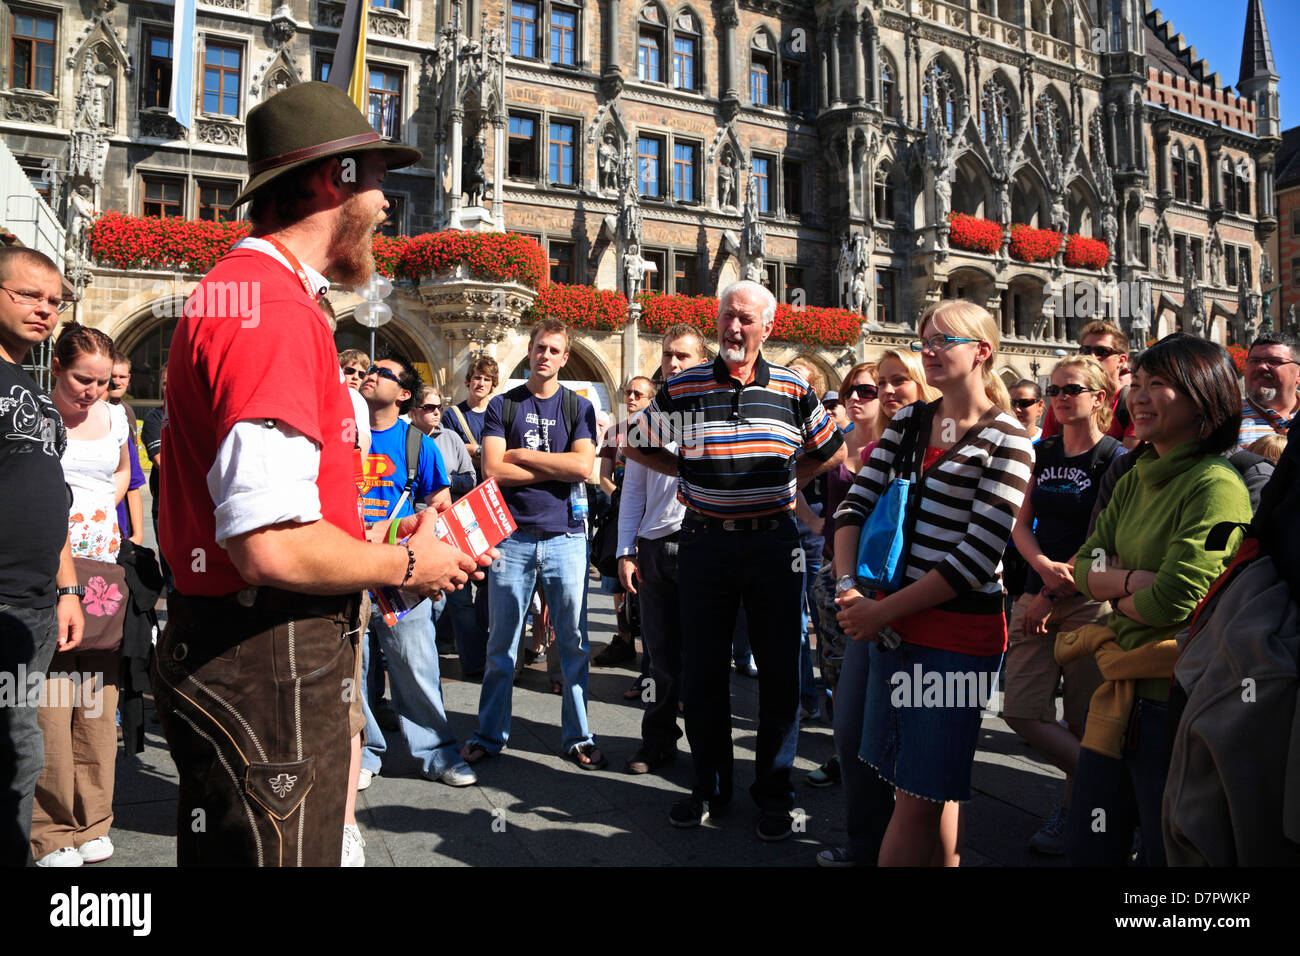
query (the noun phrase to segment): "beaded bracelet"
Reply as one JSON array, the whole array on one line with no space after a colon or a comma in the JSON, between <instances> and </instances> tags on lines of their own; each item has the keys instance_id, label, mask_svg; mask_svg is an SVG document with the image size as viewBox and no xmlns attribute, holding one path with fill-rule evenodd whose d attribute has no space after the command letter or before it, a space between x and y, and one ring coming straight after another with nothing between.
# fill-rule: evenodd
<instances>
[{"instance_id":1,"label":"beaded bracelet","mask_svg":"<svg viewBox=\"0 0 1300 956\"><path fill-rule=\"evenodd\" d=\"M408 554L408 564L406 572L400 586L404 587L411 578L415 567L416 559L412 550L407 545L406 550Z\"/></svg>"}]
</instances>

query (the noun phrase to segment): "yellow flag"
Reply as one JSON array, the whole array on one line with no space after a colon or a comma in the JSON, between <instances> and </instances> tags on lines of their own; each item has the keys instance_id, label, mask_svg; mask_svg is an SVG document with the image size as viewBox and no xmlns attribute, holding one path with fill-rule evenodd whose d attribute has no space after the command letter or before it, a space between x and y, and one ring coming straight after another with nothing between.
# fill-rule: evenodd
<instances>
[{"instance_id":1,"label":"yellow flag","mask_svg":"<svg viewBox=\"0 0 1300 956\"><path fill-rule=\"evenodd\" d=\"M360 0L363 4L358 32L356 51L347 93L349 97L363 114L369 117L368 104L368 74L366 66L366 30L368 15L369 0Z\"/></svg>"}]
</instances>

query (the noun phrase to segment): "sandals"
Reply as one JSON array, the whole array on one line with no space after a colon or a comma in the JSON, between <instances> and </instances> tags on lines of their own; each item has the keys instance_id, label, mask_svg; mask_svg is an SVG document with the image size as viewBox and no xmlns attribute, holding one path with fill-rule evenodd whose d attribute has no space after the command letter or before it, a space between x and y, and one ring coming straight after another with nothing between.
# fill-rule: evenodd
<instances>
[{"instance_id":1,"label":"sandals","mask_svg":"<svg viewBox=\"0 0 1300 956\"><path fill-rule=\"evenodd\" d=\"M473 765L483 759L493 756L482 744L475 742L470 742L462 751L461 756L466 764Z\"/></svg>"},{"instance_id":2,"label":"sandals","mask_svg":"<svg viewBox=\"0 0 1300 956\"><path fill-rule=\"evenodd\" d=\"M575 747L568 752L567 758L583 770L592 771L604 769L608 764L608 760L602 752L592 743L587 743Z\"/></svg>"}]
</instances>

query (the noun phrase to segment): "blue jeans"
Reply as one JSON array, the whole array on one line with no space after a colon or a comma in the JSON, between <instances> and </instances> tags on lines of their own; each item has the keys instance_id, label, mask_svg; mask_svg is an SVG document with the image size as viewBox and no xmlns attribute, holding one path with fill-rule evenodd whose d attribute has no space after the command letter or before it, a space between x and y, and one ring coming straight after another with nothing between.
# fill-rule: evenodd
<instances>
[{"instance_id":1,"label":"blue jeans","mask_svg":"<svg viewBox=\"0 0 1300 956\"><path fill-rule=\"evenodd\" d=\"M446 617L452 633L459 657L462 676L480 674L484 669L485 663L487 632L479 626L473 591L474 585L471 581L462 589L452 591L446 595ZM478 582L478 590L484 590L487 582Z\"/></svg>"},{"instance_id":2,"label":"blue jeans","mask_svg":"<svg viewBox=\"0 0 1300 956\"><path fill-rule=\"evenodd\" d=\"M434 780L459 761L456 736L446 715L440 684L439 660L434 633L435 613L442 609L442 600L436 605L426 599L390 628L377 611L371 614L370 629L377 636L384 656L400 731L422 774ZM367 692L362 695L363 709L366 721L362 768L378 773L389 746L371 708L382 694L382 683L371 674L370 641L363 640L363 680Z\"/></svg>"},{"instance_id":3,"label":"blue jeans","mask_svg":"<svg viewBox=\"0 0 1300 956\"><path fill-rule=\"evenodd\" d=\"M759 532L709 530L685 524L681 533L678 562L682 615L686 725L695 771L693 797L723 803L731 799L733 768L729 661L738 609L744 605L750 641L758 668L759 704L755 781L749 792L760 809L771 812L789 811L795 804L790 775L798 736L800 599L804 579L791 560L799 544L793 521L783 521L776 530Z\"/></svg>"},{"instance_id":4,"label":"blue jeans","mask_svg":"<svg viewBox=\"0 0 1300 956\"><path fill-rule=\"evenodd\" d=\"M493 563L489 581L490 625L486 661L479 706L479 727L471 740L497 755L509 739L514 674L520 638L535 586L540 581L555 634L555 649L559 651L563 689L561 722L564 752L595 741L587 725L589 650L586 626L588 554L585 533L541 533L518 530L499 544L500 558Z\"/></svg>"},{"instance_id":5,"label":"blue jeans","mask_svg":"<svg viewBox=\"0 0 1300 956\"><path fill-rule=\"evenodd\" d=\"M1074 776L1065 834L1067 858L1071 866L1125 866L1128 860L1134 826L1140 826L1143 852L1139 865L1162 867L1166 865L1161 822L1163 794L1169 767L1172 733L1167 724L1168 704L1145 698L1136 699L1121 760L1081 748Z\"/></svg>"},{"instance_id":6,"label":"blue jeans","mask_svg":"<svg viewBox=\"0 0 1300 956\"><path fill-rule=\"evenodd\" d=\"M22 866L31 864L30 838L35 790L45 764L44 738L38 722L37 694L56 648L57 623L55 606L37 609L0 604L0 676L13 683L14 701L0 707L0 744L6 752L6 759L0 759L0 824L4 831L0 838L0 866ZM29 675L43 675L37 680Z\"/></svg>"},{"instance_id":7,"label":"blue jeans","mask_svg":"<svg viewBox=\"0 0 1300 956\"><path fill-rule=\"evenodd\" d=\"M859 758L863 728L871 646L868 642L849 640L844 653L836 693L834 740L842 774L848 847L854 857L874 862L878 856L883 837L892 814L894 800L892 787L881 779L874 768Z\"/></svg>"}]
</instances>

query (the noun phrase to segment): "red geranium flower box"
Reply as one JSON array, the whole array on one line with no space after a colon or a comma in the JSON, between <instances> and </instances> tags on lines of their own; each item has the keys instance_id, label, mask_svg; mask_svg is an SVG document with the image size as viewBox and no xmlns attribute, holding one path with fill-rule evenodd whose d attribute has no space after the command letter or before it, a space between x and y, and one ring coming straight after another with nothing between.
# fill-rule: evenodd
<instances>
[{"instance_id":1,"label":"red geranium flower box","mask_svg":"<svg viewBox=\"0 0 1300 956\"><path fill-rule=\"evenodd\" d=\"M1048 229L1040 229L1021 224L1015 224L1010 227L1010 255L1023 262L1038 262L1052 259L1060 248L1061 233Z\"/></svg>"},{"instance_id":2,"label":"red geranium flower box","mask_svg":"<svg viewBox=\"0 0 1300 956\"><path fill-rule=\"evenodd\" d=\"M611 331L623 328L628 318L628 307L626 299L616 291L596 289L590 286L551 283L540 290L532 305L522 317L523 325L529 325L545 317L553 317L564 321L570 328L591 331Z\"/></svg>"},{"instance_id":3,"label":"red geranium flower box","mask_svg":"<svg viewBox=\"0 0 1300 956\"><path fill-rule=\"evenodd\" d=\"M961 213L954 212L949 215L950 230L949 235L949 244L964 250L989 254L995 254L1001 246L1003 235L1002 225L994 221Z\"/></svg>"},{"instance_id":4,"label":"red geranium flower box","mask_svg":"<svg viewBox=\"0 0 1300 956\"><path fill-rule=\"evenodd\" d=\"M1064 262L1067 267L1100 270L1104 269L1110 257L1110 250L1104 241L1075 234L1067 236L1064 258Z\"/></svg>"}]
</instances>

